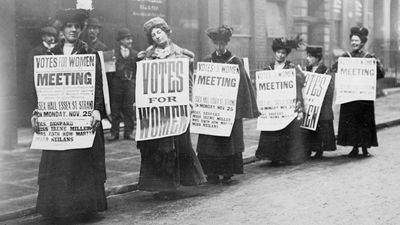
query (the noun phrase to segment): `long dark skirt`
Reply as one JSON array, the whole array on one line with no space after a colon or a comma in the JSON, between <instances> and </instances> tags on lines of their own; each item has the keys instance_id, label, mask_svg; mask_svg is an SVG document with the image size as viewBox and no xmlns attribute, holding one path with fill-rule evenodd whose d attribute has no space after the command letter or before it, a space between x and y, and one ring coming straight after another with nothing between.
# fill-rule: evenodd
<instances>
[{"instance_id":1,"label":"long dark skirt","mask_svg":"<svg viewBox=\"0 0 400 225\"><path fill-rule=\"evenodd\" d=\"M243 124L242 119L237 119L234 123L232 129L230 137L224 137L200 134L198 140L197 150L199 159L204 171L207 175L242 174L243 172L243 163L242 152L244 151L243 130Z\"/></svg>"},{"instance_id":2,"label":"long dark skirt","mask_svg":"<svg viewBox=\"0 0 400 225\"><path fill-rule=\"evenodd\" d=\"M139 181L139 190L150 191L174 191L181 185L187 186L192 185L196 185L205 182L204 174L199 161L192 147L189 130L187 132L181 135L168 138L173 138L173 143L170 147L160 146L157 140L154 140L150 142L145 141L138 145L141 152L141 165ZM158 141L166 140L165 138Z\"/></svg>"},{"instance_id":3,"label":"long dark skirt","mask_svg":"<svg viewBox=\"0 0 400 225\"><path fill-rule=\"evenodd\" d=\"M275 131L262 131L260 134L259 144L256 153L256 157L260 159L268 159L272 161L282 161L288 163L300 163L304 161L308 158L310 154L309 149L309 131L304 129L300 128L301 122L295 119L288 126L281 130Z\"/></svg>"},{"instance_id":4,"label":"long dark skirt","mask_svg":"<svg viewBox=\"0 0 400 225\"><path fill-rule=\"evenodd\" d=\"M69 217L106 210L107 206L104 184L106 180L104 150L104 138L101 125L97 131L93 146L92 148L84 149L78 149L63 151L52 151L44 150L41 157L38 180L39 190L36 207L38 212L44 216L49 217Z\"/></svg>"},{"instance_id":5,"label":"long dark skirt","mask_svg":"<svg viewBox=\"0 0 400 225\"><path fill-rule=\"evenodd\" d=\"M374 101L355 101L347 103L341 105L339 121L338 135L337 144L344 146L350 146L365 147L378 146L374 110Z\"/></svg>"},{"instance_id":6,"label":"long dark skirt","mask_svg":"<svg viewBox=\"0 0 400 225\"><path fill-rule=\"evenodd\" d=\"M310 147L312 151L335 151L336 149L336 145L334 129L333 122L332 120L322 120L318 122L318 123L316 131L310 131Z\"/></svg>"},{"instance_id":7,"label":"long dark skirt","mask_svg":"<svg viewBox=\"0 0 400 225\"><path fill-rule=\"evenodd\" d=\"M204 170L205 174L210 175L224 175L243 174L243 160L242 153L237 153L233 155L225 156L215 156L203 154L199 153L198 156L201 164Z\"/></svg>"}]
</instances>

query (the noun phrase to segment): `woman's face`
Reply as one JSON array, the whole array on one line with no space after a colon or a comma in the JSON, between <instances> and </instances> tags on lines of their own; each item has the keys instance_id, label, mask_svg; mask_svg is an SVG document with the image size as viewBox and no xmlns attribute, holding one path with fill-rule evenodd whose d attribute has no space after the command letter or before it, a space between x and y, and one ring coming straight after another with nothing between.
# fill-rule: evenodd
<instances>
[{"instance_id":1,"label":"woman's face","mask_svg":"<svg viewBox=\"0 0 400 225\"><path fill-rule=\"evenodd\" d=\"M228 42L222 41L215 41L213 42L214 44L215 50L220 53L224 53L226 49L227 43Z\"/></svg>"},{"instance_id":2,"label":"woman's face","mask_svg":"<svg viewBox=\"0 0 400 225\"><path fill-rule=\"evenodd\" d=\"M315 57L309 54L307 54L307 59L306 57L308 64L308 65L313 66L317 65L318 63L318 59Z\"/></svg>"},{"instance_id":3,"label":"woman's face","mask_svg":"<svg viewBox=\"0 0 400 225\"><path fill-rule=\"evenodd\" d=\"M287 56L287 53L285 49L278 49L275 53L275 60L280 63L285 61Z\"/></svg>"},{"instance_id":4,"label":"woman's face","mask_svg":"<svg viewBox=\"0 0 400 225\"><path fill-rule=\"evenodd\" d=\"M153 28L151 32L151 35L152 39L156 45L160 46L168 44L169 38L166 32L165 32L160 28Z\"/></svg>"},{"instance_id":5,"label":"woman's face","mask_svg":"<svg viewBox=\"0 0 400 225\"><path fill-rule=\"evenodd\" d=\"M63 35L66 42L73 43L78 39L81 32L81 28L80 24L73 22L67 22L63 30Z\"/></svg>"},{"instance_id":6,"label":"woman's face","mask_svg":"<svg viewBox=\"0 0 400 225\"><path fill-rule=\"evenodd\" d=\"M364 42L363 44L359 36L355 35L353 35L350 40L351 49L354 51L362 49L364 46Z\"/></svg>"}]
</instances>

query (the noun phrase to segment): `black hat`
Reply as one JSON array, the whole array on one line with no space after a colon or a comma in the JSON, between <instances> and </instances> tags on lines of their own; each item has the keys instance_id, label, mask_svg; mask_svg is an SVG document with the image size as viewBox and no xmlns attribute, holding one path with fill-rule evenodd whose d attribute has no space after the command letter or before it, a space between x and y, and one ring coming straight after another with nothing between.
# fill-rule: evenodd
<instances>
[{"instance_id":1,"label":"black hat","mask_svg":"<svg viewBox=\"0 0 400 225\"><path fill-rule=\"evenodd\" d=\"M128 28L122 28L118 31L117 40L117 41L121 41L120 40L125 38L128 37L132 37L132 34Z\"/></svg>"},{"instance_id":2,"label":"black hat","mask_svg":"<svg viewBox=\"0 0 400 225\"><path fill-rule=\"evenodd\" d=\"M359 37L364 44L368 39L367 38L369 32L367 28L363 27L352 27L350 31L350 40L352 36L355 35Z\"/></svg>"},{"instance_id":3,"label":"black hat","mask_svg":"<svg viewBox=\"0 0 400 225\"><path fill-rule=\"evenodd\" d=\"M300 37L300 35L297 35L296 37L292 39L282 38L277 38L273 40L272 47L273 51L275 52L280 49L285 49L288 55L290 53L292 49L298 49L301 44L303 44L303 40Z\"/></svg>"},{"instance_id":4,"label":"black hat","mask_svg":"<svg viewBox=\"0 0 400 225\"><path fill-rule=\"evenodd\" d=\"M206 30L206 35L207 33L208 37L214 41L222 41L229 42L232 35L233 29L233 28L226 25L223 25L219 27L210 28Z\"/></svg>"},{"instance_id":5,"label":"black hat","mask_svg":"<svg viewBox=\"0 0 400 225\"><path fill-rule=\"evenodd\" d=\"M87 22L87 26L97 27L101 28L99 27L103 27L102 26L97 18L92 17L88 19Z\"/></svg>"},{"instance_id":6,"label":"black hat","mask_svg":"<svg viewBox=\"0 0 400 225\"><path fill-rule=\"evenodd\" d=\"M64 9L58 11L56 17L57 20L61 21L64 27L67 22L72 22L77 23L83 25L85 20L89 17L89 13L88 10L80 9Z\"/></svg>"},{"instance_id":7,"label":"black hat","mask_svg":"<svg viewBox=\"0 0 400 225\"><path fill-rule=\"evenodd\" d=\"M48 35L57 36L57 32L58 33L56 29L54 27L50 26L45 26L47 27L43 27L41 30L42 35L46 35L46 34Z\"/></svg>"},{"instance_id":8,"label":"black hat","mask_svg":"<svg viewBox=\"0 0 400 225\"><path fill-rule=\"evenodd\" d=\"M323 46L317 45L308 45L306 48L306 52L310 55L317 58L322 58L322 56Z\"/></svg>"}]
</instances>

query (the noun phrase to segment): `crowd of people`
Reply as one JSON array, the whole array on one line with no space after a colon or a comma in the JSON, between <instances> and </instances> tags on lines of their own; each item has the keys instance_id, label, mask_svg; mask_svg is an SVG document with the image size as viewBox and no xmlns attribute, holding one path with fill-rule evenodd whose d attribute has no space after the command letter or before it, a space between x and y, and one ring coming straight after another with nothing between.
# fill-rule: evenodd
<instances>
[{"instance_id":1,"label":"crowd of people","mask_svg":"<svg viewBox=\"0 0 400 225\"><path fill-rule=\"evenodd\" d=\"M331 68L324 65L322 46L308 45L306 49L308 66L302 69L287 59L292 50L296 50L303 41L298 37L293 39L281 38L275 39L272 44L275 60L267 66L266 70L296 69L296 93L295 108L296 118L282 130L261 132L256 153L257 158L270 160L272 166L303 162L315 151L313 158L321 158L324 151L336 151L336 144L353 147L348 157L355 157L359 155L359 148L362 148L362 156L369 157L368 148L378 145L375 125L373 101L353 101L341 105L337 142L334 134L332 109L334 86L334 75L338 66L336 62ZM239 66L240 80L237 97L236 112L232 131L229 137L200 134L196 151L193 149L189 129L180 135L136 142L141 154L141 164L139 182L139 190L155 192L154 197L162 200L175 199L180 185L197 185L202 183L231 185L238 182L231 177L244 172L242 154L244 150L243 118L257 118L260 114L256 101L256 95L240 57L227 49L233 31L231 27L225 25L209 29L205 32L215 45L215 50L201 61L214 63L235 64ZM104 185L106 181L105 154L105 142L101 120L106 117L102 85L102 80L100 63L96 63L96 78L94 108L91 125L96 134L92 147L87 149L71 149L63 151L42 150L38 179L39 191L37 202L37 211L44 216L59 221L82 219L90 217L96 213L108 209ZM107 140L114 141L119 139L119 124L122 118L124 122L124 139L133 140L135 91L136 62L143 60L186 58L190 60L189 85L193 89L192 77L194 66L194 53L179 46L171 40L171 29L164 19L157 17L144 23L144 31L148 40L149 47L142 51L137 51L132 48L132 35L129 29L122 27L117 36L118 48L114 49L116 70L110 78L110 91L112 118L111 136ZM100 60L97 53L107 48L97 37L101 25L96 18L89 18L88 11L76 9L60 10L56 18L61 22L60 33L53 27L42 28L42 45L35 49L33 55L47 55L96 54L96 61ZM305 130L300 127L305 113L302 89L305 82L303 70L332 76L322 107L316 131ZM365 27L355 27L351 29L350 39L351 51L345 53L342 57L353 57L376 58L373 54L364 51L364 46L367 41L368 31ZM30 121L34 130L38 131L38 114L35 110ZM381 78L385 75L382 66L377 59L377 79ZM85 35L80 35L86 22ZM63 36L56 42L57 36Z\"/></svg>"}]
</instances>

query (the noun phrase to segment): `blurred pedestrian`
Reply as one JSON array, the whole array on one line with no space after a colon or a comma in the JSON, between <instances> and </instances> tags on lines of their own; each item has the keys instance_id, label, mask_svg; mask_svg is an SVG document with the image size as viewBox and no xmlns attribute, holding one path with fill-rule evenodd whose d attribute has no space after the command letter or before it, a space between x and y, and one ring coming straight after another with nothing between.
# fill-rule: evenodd
<instances>
[{"instance_id":1,"label":"blurred pedestrian","mask_svg":"<svg viewBox=\"0 0 400 225\"><path fill-rule=\"evenodd\" d=\"M203 60L205 62L235 64L239 66L240 78L239 87L237 97L235 120L230 137L223 137L210 135L200 134L198 140L197 150L199 159L207 177L207 182L213 184L219 184L220 182L224 184L231 184L235 181L231 179L234 174L243 174L243 160L242 153L245 147L243 137L243 118L256 118L259 114L254 91L249 78L245 70L241 59L229 51L226 47L231 38L233 29L225 25L208 29L206 32L209 38L213 41L215 48L214 52Z\"/></svg>"},{"instance_id":2,"label":"blurred pedestrian","mask_svg":"<svg viewBox=\"0 0 400 225\"><path fill-rule=\"evenodd\" d=\"M368 157L370 154L367 148L379 146L378 145L376 130L374 107L374 101L359 100L341 104L340 111L337 144L344 146L354 146L348 157L357 157L359 154L359 149L361 146L362 150L363 156ZM374 54L364 51L364 46L368 39L368 29L364 27L351 27L349 39L350 37L351 52L347 52L342 55L342 57L364 58L375 58L377 61L376 65L377 71L377 79L383 78L385 73L382 65L379 59ZM338 62L336 62L332 67L332 72L337 72Z\"/></svg>"},{"instance_id":3,"label":"blurred pedestrian","mask_svg":"<svg viewBox=\"0 0 400 225\"><path fill-rule=\"evenodd\" d=\"M97 56L96 67L96 76L94 104L94 109L92 113L92 128L96 133L92 147L85 149L70 149L62 151L58 150L43 150L39 168L38 182L39 188L36 208L37 212L46 217L68 223L73 223L70 221L90 218L96 215L96 212L107 210L107 205L104 184L106 179L104 139L100 116L105 115L103 98L101 69ZM84 21L88 16L87 11L80 9L66 9L58 12L57 17L62 23L62 30L64 37L55 47L51 49L51 54L58 55L87 54L91 54L95 52L88 47L86 43L78 39L79 34L83 26ZM37 119L39 115L35 112L31 119L33 128L37 131L38 129Z\"/></svg>"},{"instance_id":4,"label":"blurred pedestrian","mask_svg":"<svg viewBox=\"0 0 400 225\"><path fill-rule=\"evenodd\" d=\"M119 133L121 118L121 114L124 122L124 139L129 140L133 140L135 139L132 133L134 128L134 119L135 115L133 107L135 100L136 67L137 56L138 52L132 48L133 41L131 32L127 28L123 28L118 31L117 42L118 40L118 47L114 49L116 70L115 73L111 74L110 86L112 127L111 128L111 136L107 139L110 141L114 141L119 139Z\"/></svg>"},{"instance_id":5,"label":"blurred pedestrian","mask_svg":"<svg viewBox=\"0 0 400 225\"><path fill-rule=\"evenodd\" d=\"M139 182L139 190L152 191L158 191L154 196L157 199L172 199L178 197L177 190L180 185L196 185L206 181L199 161L193 149L188 128L184 134L145 141L138 141L138 147L141 153L141 164ZM193 64L194 55L191 51L181 48L170 40L171 29L164 19L156 17L151 19L144 24L144 30L146 33L147 39L150 45L146 50L139 53L139 57L145 60L169 59L178 58L189 58ZM193 65L189 67L190 73L189 81L190 91L192 88L192 82Z\"/></svg>"},{"instance_id":6,"label":"blurred pedestrian","mask_svg":"<svg viewBox=\"0 0 400 225\"><path fill-rule=\"evenodd\" d=\"M329 68L324 65L323 58L323 46L310 45L306 47L307 57L307 62L308 64L306 68L307 71L326 75L327 76L331 76L331 79L322 104L320 114L318 121L317 127L315 131L310 131L310 145L311 151L316 152L313 158L321 158L324 151L332 151L336 150L336 143L333 122L334 117L333 116L332 103L333 105L334 82L334 78L329 72Z\"/></svg>"},{"instance_id":7,"label":"blurred pedestrian","mask_svg":"<svg viewBox=\"0 0 400 225\"><path fill-rule=\"evenodd\" d=\"M259 140L259 144L256 153L256 157L262 159L267 159L271 160L271 166L277 166L292 163L298 163L304 161L309 156L309 152L307 137L308 133L309 132L299 127L302 124L304 107L302 93L302 89L304 85L304 74L297 70L296 75L296 88L295 111L297 114L297 118L292 121L289 125L282 129L277 131L261 131ZM275 61L266 68L268 70L296 69L297 67L287 59L287 57L293 49L297 49L302 42L302 41L298 35L295 39L278 38L273 40L272 47L275 54Z\"/></svg>"}]
</instances>

